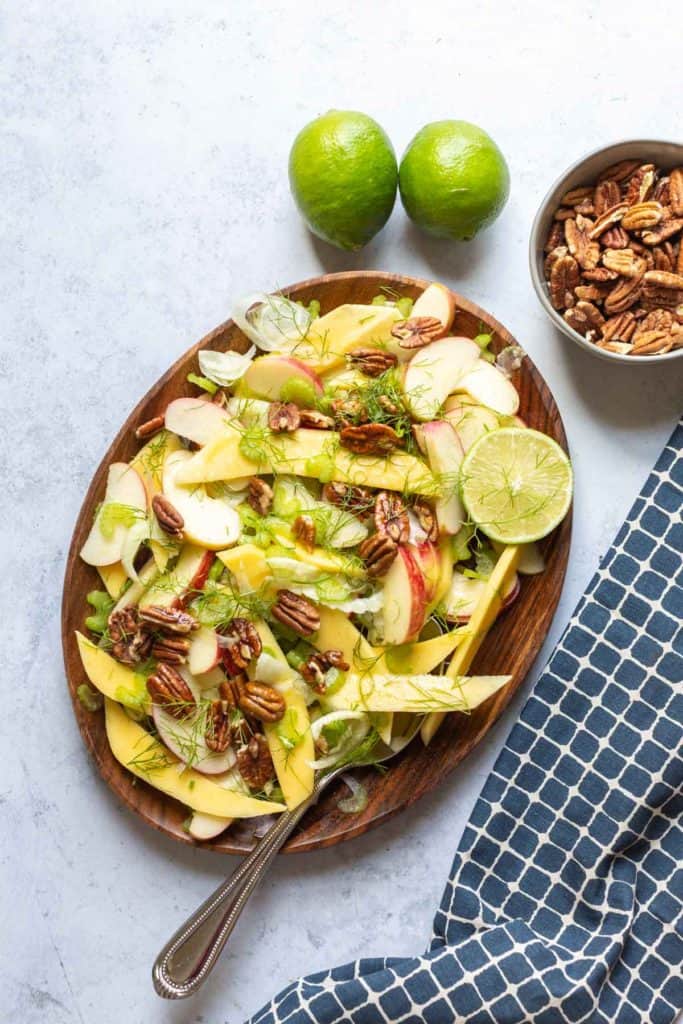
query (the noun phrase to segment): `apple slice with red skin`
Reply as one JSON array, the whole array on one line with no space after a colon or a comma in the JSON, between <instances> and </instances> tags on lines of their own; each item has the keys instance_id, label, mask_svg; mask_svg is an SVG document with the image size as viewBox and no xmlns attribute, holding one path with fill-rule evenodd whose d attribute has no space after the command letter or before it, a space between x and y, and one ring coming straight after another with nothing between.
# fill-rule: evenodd
<instances>
[{"instance_id":1,"label":"apple slice with red skin","mask_svg":"<svg viewBox=\"0 0 683 1024\"><path fill-rule=\"evenodd\" d=\"M116 504L130 509L141 518L147 514L147 493L142 479L135 469L125 463L112 463L109 467L105 495L88 537L80 552L80 557L88 564L95 566L110 565L120 560L130 526L116 522L105 536L101 527L103 513L108 505Z\"/></svg>"},{"instance_id":2,"label":"apple slice with red skin","mask_svg":"<svg viewBox=\"0 0 683 1024\"><path fill-rule=\"evenodd\" d=\"M435 507L440 533L455 536L465 521L465 512L457 490L458 478L464 454L462 445L455 430L445 419L423 423L419 429L420 442L424 444L424 448L430 468L437 477L445 478L443 488L447 493L436 500Z\"/></svg>"},{"instance_id":3,"label":"apple slice with red skin","mask_svg":"<svg viewBox=\"0 0 683 1024\"><path fill-rule=\"evenodd\" d=\"M480 347L470 339L462 337L444 337L418 350L403 368L402 377L402 389L408 406L414 418L420 421L429 421L435 418L448 395L454 392L480 357Z\"/></svg>"},{"instance_id":4,"label":"apple slice with red skin","mask_svg":"<svg viewBox=\"0 0 683 1024\"><path fill-rule=\"evenodd\" d=\"M237 542L241 528L240 518L235 508L220 499L211 497L203 485L182 485L177 482L178 473L193 457L189 451L181 450L170 454L164 462L163 475L163 493L184 520L183 533L188 540L211 550L222 550L230 547Z\"/></svg>"},{"instance_id":5,"label":"apple slice with red skin","mask_svg":"<svg viewBox=\"0 0 683 1024\"><path fill-rule=\"evenodd\" d=\"M282 387L291 380L299 380L312 385L317 395L323 395L323 385L319 376L302 361L290 356L271 354L259 357L253 361L243 378L244 385L250 394L273 401L279 400Z\"/></svg>"},{"instance_id":6,"label":"apple slice with red skin","mask_svg":"<svg viewBox=\"0 0 683 1024\"><path fill-rule=\"evenodd\" d=\"M196 397L182 397L171 402L166 409L165 418L166 428L176 434L196 444L203 446L226 429L230 417L217 405L207 400Z\"/></svg>"},{"instance_id":7,"label":"apple slice with red skin","mask_svg":"<svg viewBox=\"0 0 683 1024\"><path fill-rule=\"evenodd\" d=\"M441 557L439 547L431 541L427 540L415 545L409 545L409 549L418 563L424 577L426 600L428 604L432 602L439 582L441 571Z\"/></svg>"},{"instance_id":8,"label":"apple slice with red skin","mask_svg":"<svg viewBox=\"0 0 683 1024\"><path fill-rule=\"evenodd\" d=\"M190 673L194 676L201 675L210 671L218 665L221 658L221 650L218 643L218 636L214 629L203 626L193 634L188 655L188 666Z\"/></svg>"},{"instance_id":9,"label":"apple slice with red skin","mask_svg":"<svg viewBox=\"0 0 683 1024\"><path fill-rule=\"evenodd\" d=\"M443 326L443 334L447 335L452 325L456 309L455 298L448 288L439 283L432 283L423 292L414 303L410 318L423 317L432 317L440 321Z\"/></svg>"},{"instance_id":10,"label":"apple slice with red skin","mask_svg":"<svg viewBox=\"0 0 683 1024\"><path fill-rule=\"evenodd\" d=\"M453 575L450 589L445 599L446 611L446 617L448 621L460 624L466 623L471 618L486 587L486 580L467 577L463 573L456 571ZM518 597L520 590L520 582L516 573L512 579L503 599L501 611L505 610Z\"/></svg>"},{"instance_id":11,"label":"apple slice with red skin","mask_svg":"<svg viewBox=\"0 0 683 1024\"><path fill-rule=\"evenodd\" d=\"M506 376L494 365L480 359L468 371L451 390L465 392L479 403L502 415L513 416L517 413L519 406L519 395L516 388Z\"/></svg>"},{"instance_id":12,"label":"apple slice with red skin","mask_svg":"<svg viewBox=\"0 0 683 1024\"><path fill-rule=\"evenodd\" d=\"M408 546L401 546L384 580L384 640L386 645L398 645L412 641L417 637L425 622L428 601L425 579L420 565Z\"/></svg>"},{"instance_id":13,"label":"apple slice with red skin","mask_svg":"<svg viewBox=\"0 0 683 1024\"><path fill-rule=\"evenodd\" d=\"M215 558L215 553L188 543L182 549L176 566L170 573L162 574L139 599L140 607L146 607L152 605L177 608L184 607L198 591L202 590L208 578L208 575Z\"/></svg>"},{"instance_id":14,"label":"apple slice with red skin","mask_svg":"<svg viewBox=\"0 0 683 1024\"><path fill-rule=\"evenodd\" d=\"M201 725L197 723L197 711L184 719L175 717L158 704L152 704L152 717L161 741L185 764L191 763L191 767L200 773L210 775L221 774L229 770L235 764L235 754L230 746L224 753L214 753L207 747ZM200 689L187 671L180 669L181 674L187 683L197 702L200 698Z\"/></svg>"}]
</instances>

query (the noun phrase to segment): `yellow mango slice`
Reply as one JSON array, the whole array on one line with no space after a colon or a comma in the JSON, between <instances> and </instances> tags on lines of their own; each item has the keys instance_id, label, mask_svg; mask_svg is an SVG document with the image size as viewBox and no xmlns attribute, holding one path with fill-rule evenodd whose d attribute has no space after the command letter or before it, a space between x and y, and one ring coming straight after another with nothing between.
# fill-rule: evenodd
<instances>
[{"instance_id":1,"label":"yellow mango slice","mask_svg":"<svg viewBox=\"0 0 683 1024\"><path fill-rule=\"evenodd\" d=\"M247 543L226 550L217 552L217 556L233 575L240 591L245 593L258 590L271 575L269 567L262 549L253 544Z\"/></svg>"},{"instance_id":2,"label":"yellow mango slice","mask_svg":"<svg viewBox=\"0 0 683 1024\"><path fill-rule=\"evenodd\" d=\"M339 434L333 431L300 429L291 434L269 435L258 446L264 461L256 462L245 458L239 448L240 432L232 428L199 450L176 474L177 482L186 485L233 479L260 473L284 473L315 478L331 472L332 479L342 482L421 494L435 494L438 489L437 481L422 461L414 456L398 450L386 458L358 456L339 446Z\"/></svg>"},{"instance_id":3,"label":"yellow mango slice","mask_svg":"<svg viewBox=\"0 0 683 1024\"><path fill-rule=\"evenodd\" d=\"M150 504L154 495L162 491L162 484L163 468L166 457L173 452L180 450L182 446L179 438L174 434L164 429L150 439L137 453L128 464L137 471L143 479Z\"/></svg>"},{"instance_id":4,"label":"yellow mango slice","mask_svg":"<svg viewBox=\"0 0 683 1024\"><path fill-rule=\"evenodd\" d=\"M468 634L466 628L462 627L426 640L386 650L385 658L388 666L392 673L411 675L417 675L430 673L461 644L465 641Z\"/></svg>"},{"instance_id":5,"label":"yellow mango slice","mask_svg":"<svg viewBox=\"0 0 683 1024\"><path fill-rule=\"evenodd\" d=\"M389 340L392 326L403 317L395 307L360 304L343 304L314 321L304 342L301 358L319 374L325 374L344 366L346 354L355 348L373 343L380 344ZM313 349L313 354L309 354L309 347Z\"/></svg>"},{"instance_id":6,"label":"yellow mango slice","mask_svg":"<svg viewBox=\"0 0 683 1024\"><path fill-rule=\"evenodd\" d=\"M117 701L128 698L131 705L144 706L148 703L148 699L144 677L136 673L116 660L77 631L76 638L84 670L89 680L104 696Z\"/></svg>"},{"instance_id":7,"label":"yellow mango slice","mask_svg":"<svg viewBox=\"0 0 683 1024\"><path fill-rule=\"evenodd\" d=\"M138 724L130 719L121 706L108 698L105 703L106 732L113 755L125 768L155 788L179 801L194 810L223 818L246 818L285 811L285 806L281 803L255 799L242 793L224 789L205 776L191 768L180 769L180 762L157 740Z\"/></svg>"},{"instance_id":8,"label":"yellow mango slice","mask_svg":"<svg viewBox=\"0 0 683 1024\"><path fill-rule=\"evenodd\" d=\"M97 567L98 572L107 592L112 599L117 600L128 578L127 574L121 562L116 562L110 565Z\"/></svg>"},{"instance_id":9,"label":"yellow mango slice","mask_svg":"<svg viewBox=\"0 0 683 1024\"><path fill-rule=\"evenodd\" d=\"M441 675L413 675L349 674L343 686L326 700L329 707L338 710L365 710L369 712L412 712L419 713L443 708L447 711L470 711L489 697L509 681L511 676L481 676L453 678Z\"/></svg>"},{"instance_id":10,"label":"yellow mango slice","mask_svg":"<svg viewBox=\"0 0 683 1024\"><path fill-rule=\"evenodd\" d=\"M519 546L509 546L504 549L497 562L478 603L474 613L467 624L467 639L457 648L446 673L451 678L463 676L467 673L486 634L495 620L502 606L504 595L509 588L516 570L521 553ZM421 736L425 745L430 742L443 720L445 713L437 712L428 716L421 729Z\"/></svg>"},{"instance_id":11,"label":"yellow mango slice","mask_svg":"<svg viewBox=\"0 0 683 1024\"><path fill-rule=\"evenodd\" d=\"M294 687L283 682L277 686L285 701L286 707L285 716L280 722L263 725L279 784L289 810L301 804L312 792L314 783L314 771L310 764L316 757L310 727L310 720L304 698ZM285 666L290 669L286 659L268 625L262 619L255 623L264 647ZM297 739L294 746L287 745L291 738Z\"/></svg>"}]
</instances>

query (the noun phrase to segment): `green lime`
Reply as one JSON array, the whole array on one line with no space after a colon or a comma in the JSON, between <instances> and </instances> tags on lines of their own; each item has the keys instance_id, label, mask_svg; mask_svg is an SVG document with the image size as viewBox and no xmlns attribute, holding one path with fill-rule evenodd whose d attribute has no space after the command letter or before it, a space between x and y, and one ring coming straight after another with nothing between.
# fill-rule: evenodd
<instances>
[{"instance_id":1,"label":"green lime","mask_svg":"<svg viewBox=\"0 0 683 1024\"><path fill-rule=\"evenodd\" d=\"M381 127L371 118L359 112L332 110L306 125L295 139L289 156L289 176L291 191L300 212L313 234L342 249L357 250L369 242L388 220L395 202L397 181L397 162L390 140Z\"/></svg>"},{"instance_id":2,"label":"green lime","mask_svg":"<svg viewBox=\"0 0 683 1024\"><path fill-rule=\"evenodd\" d=\"M540 539L552 531L565 517L572 499L573 475L569 458L556 442L544 434L534 430L511 427L487 432L471 447L462 463L460 474L461 495L465 508L476 526L492 540L508 544L522 544Z\"/></svg>"},{"instance_id":3,"label":"green lime","mask_svg":"<svg viewBox=\"0 0 683 1024\"><path fill-rule=\"evenodd\" d=\"M408 215L420 228L433 235L458 240L469 240L494 221L503 209L509 194L509 172L503 155L492 139L482 129L465 121L445 120L426 125L413 138L402 159L399 172L399 187L402 201Z\"/></svg>"}]
</instances>

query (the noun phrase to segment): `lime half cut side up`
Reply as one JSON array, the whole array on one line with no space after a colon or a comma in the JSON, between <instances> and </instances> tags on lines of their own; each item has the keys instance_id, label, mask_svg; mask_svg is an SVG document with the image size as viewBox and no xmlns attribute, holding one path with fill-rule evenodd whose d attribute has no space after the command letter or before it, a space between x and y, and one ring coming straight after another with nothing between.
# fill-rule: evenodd
<instances>
[{"instance_id":1,"label":"lime half cut side up","mask_svg":"<svg viewBox=\"0 0 683 1024\"><path fill-rule=\"evenodd\" d=\"M541 432L520 428L503 428L485 434L471 447L462 464L460 482L463 503L474 524L492 540L507 544L522 544L537 540L549 534L565 517L572 499L573 475L569 458L556 442Z\"/></svg>"}]
</instances>

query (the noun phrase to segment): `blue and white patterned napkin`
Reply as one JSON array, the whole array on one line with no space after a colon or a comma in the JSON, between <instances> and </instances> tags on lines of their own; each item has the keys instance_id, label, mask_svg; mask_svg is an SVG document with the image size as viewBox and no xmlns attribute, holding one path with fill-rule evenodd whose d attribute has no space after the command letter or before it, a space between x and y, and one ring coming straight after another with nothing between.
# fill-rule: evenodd
<instances>
[{"instance_id":1,"label":"blue and white patterned napkin","mask_svg":"<svg viewBox=\"0 0 683 1024\"><path fill-rule=\"evenodd\" d=\"M355 1024L450 1024L455 1021L470 1024L565 1024L669 1024L683 1007L683 632L683 522L683 426L680 422L580 603L498 759L465 829L436 918L429 952L415 958L368 958L304 978L292 983L253 1018L253 1024L330 1024L349 1021Z\"/></svg>"}]
</instances>

